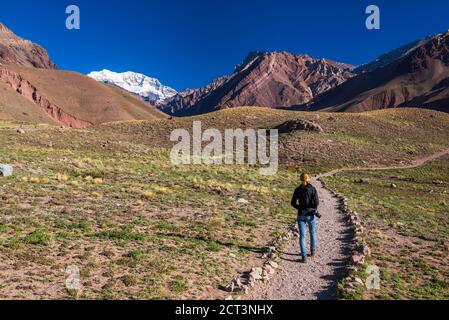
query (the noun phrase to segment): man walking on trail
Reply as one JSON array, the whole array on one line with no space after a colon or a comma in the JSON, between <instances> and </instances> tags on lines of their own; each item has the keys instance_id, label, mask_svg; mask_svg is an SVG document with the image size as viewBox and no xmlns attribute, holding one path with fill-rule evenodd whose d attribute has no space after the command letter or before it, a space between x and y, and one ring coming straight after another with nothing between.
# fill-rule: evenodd
<instances>
[{"instance_id":1,"label":"man walking on trail","mask_svg":"<svg viewBox=\"0 0 449 320\"><path fill-rule=\"evenodd\" d=\"M314 186L310 185L311 178L309 174L303 173L300 178L301 184L295 191L291 203L294 208L298 210L298 221L300 237L300 243L302 260L303 264L307 262L307 255L308 255L306 243L307 226L309 229L311 242L311 256L315 256L316 244L316 219L321 217L318 211L319 201L318 193Z\"/></svg>"}]
</instances>

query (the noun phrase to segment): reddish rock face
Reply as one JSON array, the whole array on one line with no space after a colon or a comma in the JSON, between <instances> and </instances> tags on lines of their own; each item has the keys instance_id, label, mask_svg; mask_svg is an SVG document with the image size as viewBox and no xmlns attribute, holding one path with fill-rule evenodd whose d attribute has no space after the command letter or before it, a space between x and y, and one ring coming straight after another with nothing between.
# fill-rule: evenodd
<instances>
[{"instance_id":1,"label":"reddish rock face","mask_svg":"<svg viewBox=\"0 0 449 320\"><path fill-rule=\"evenodd\" d=\"M319 97L309 106L310 110L342 111L351 112L360 112L379 109L399 107L424 107L449 112L449 31L444 34L436 36L418 47L404 57L376 70L362 74L348 81L337 88L329 91Z\"/></svg>"},{"instance_id":2,"label":"reddish rock face","mask_svg":"<svg viewBox=\"0 0 449 320\"><path fill-rule=\"evenodd\" d=\"M56 69L56 65L51 60L46 50L30 41L22 39L16 35L4 25L0 23L0 63L5 65L12 64L28 67L47 69Z\"/></svg>"},{"instance_id":3,"label":"reddish rock face","mask_svg":"<svg viewBox=\"0 0 449 320\"><path fill-rule=\"evenodd\" d=\"M344 82L355 75L351 74L352 66L323 59L319 60L306 55L296 55L288 53L264 53L256 52L250 54L245 60L242 65L238 66L233 74L216 80L202 89L185 91L161 103L158 107L167 113L175 115L192 115L201 114L227 108L243 106L286 107L305 104L310 101L316 96Z\"/></svg>"}]
</instances>

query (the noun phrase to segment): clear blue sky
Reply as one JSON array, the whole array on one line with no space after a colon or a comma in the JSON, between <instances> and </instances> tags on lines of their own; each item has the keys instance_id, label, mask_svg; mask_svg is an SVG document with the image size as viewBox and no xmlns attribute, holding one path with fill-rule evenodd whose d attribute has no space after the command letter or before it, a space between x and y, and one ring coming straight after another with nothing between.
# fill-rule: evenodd
<instances>
[{"instance_id":1,"label":"clear blue sky","mask_svg":"<svg viewBox=\"0 0 449 320\"><path fill-rule=\"evenodd\" d=\"M449 29L449 1L439 0L371 0L327 0L155 0L23 0L19 2L10 1L2 3L0 11L0 20L21 36L32 40L44 46L61 69L75 70L84 73L105 68L115 71L135 71L159 78L164 83L178 89L198 87L206 84L217 77L231 72L236 64L240 63L249 51L287 51L295 53L305 53L357 65L371 60L384 52L416 39ZM365 27L365 7L370 4L376 4L381 8L382 30L369 32ZM70 4L77 4L81 10L81 31L70 31L65 28L65 7Z\"/></svg>"}]
</instances>

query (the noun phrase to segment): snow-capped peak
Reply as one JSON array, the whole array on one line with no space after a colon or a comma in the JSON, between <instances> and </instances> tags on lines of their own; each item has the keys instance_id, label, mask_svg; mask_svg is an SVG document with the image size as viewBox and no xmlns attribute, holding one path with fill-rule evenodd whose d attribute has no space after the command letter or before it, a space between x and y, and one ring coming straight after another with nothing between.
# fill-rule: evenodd
<instances>
[{"instance_id":1,"label":"snow-capped peak","mask_svg":"<svg viewBox=\"0 0 449 320\"><path fill-rule=\"evenodd\" d=\"M177 95L177 91L167 86L162 85L158 79L152 78L142 74L133 72L128 72L118 73L107 70L103 70L98 72L90 72L87 76L101 82L115 85L139 96L145 100L151 102L158 102Z\"/></svg>"}]
</instances>

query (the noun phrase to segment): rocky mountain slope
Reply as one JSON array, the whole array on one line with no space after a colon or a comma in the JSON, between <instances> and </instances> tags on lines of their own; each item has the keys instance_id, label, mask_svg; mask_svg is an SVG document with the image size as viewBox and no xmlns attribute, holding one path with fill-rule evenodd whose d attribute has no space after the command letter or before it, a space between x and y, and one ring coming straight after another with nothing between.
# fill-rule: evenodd
<instances>
[{"instance_id":1,"label":"rocky mountain slope","mask_svg":"<svg viewBox=\"0 0 449 320\"><path fill-rule=\"evenodd\" d=\"M309 105L309 110L319 110L357 112L378 109L398 107L422 107L449 112L449 31L443 34L435 36L414 49L403 57L383 67L362 74L350 80L338 87L316 98L314 102Z\"/></svg>"},{"instance_id":2,"label":"rocky mountain slope","mask_svg":"<svg viewBox=\"0 0 449 320\"><path fill-rule=\"evenodd\" d=\"M158 118L165 118L164 114L149 105L137 97L117 87L105 85L76 72L29 68L10 65L6 71L0 72L0 79L11 87L18 94L34 103L36 107L41 108L50 119L64 126L76 128L83 128L93 125L108 122L119 121L142 120ZM14 114L16 110L10 110L10 114ZM36 122L36 119L30 119L31 122Z\"/></svg>"},{"instance_id":3,"label":"rocky mountain slope","mask_svg":"<svg viewBox=\"0 0 449 320\"><path fill-rule=\"evenodd\" d=\"M208 113L216 110L244 106L281 107L288 107L309 102L316 96L340 84L353 77L351 72L352 66L323 59L318 59L305 55L296 55L284 52L279 53L271 52L252 52L241 65L236 68L233 74L217 79L204 88L182 92L169 99L164 101L158 105L160 109L169 114L181 116Z\"/></svg>"},{"instance_id":4,"label":"rocky mountain slope","mask_svg":"<svg viewBox=\"0 0 449 320\"><path fill-rule=\"evenodd\" d=\"M78 73L58 70L44 49L30 41L21 39L1 23L0 33L0 119L17 120L35 123L46 123L75 128L83 128L93 125L111 121L144 120L166 118L164 114L135 96L119 88L103 84Z\"/></svg>"},{"instance_id":5,"label":"rocky mountain slope","mask_svg":"<svg viewBox=\"0 0 449 320\"><path fill-rule=\"evenodd\" d=\"M110 123L80 131L23 125L24 134L16 133L20 125L0 122L0 148L1 162L14 164L14 176L1 181L1 224L0 258L1 282L0 299L75 299L121 299L132 300L189 299L224 300L230 294L219 289L241 273L264 265L267 261L256 248L269 248L291 223L290 192L297 186L297 171L325 172L340 168L402 165L449 147L449 114L425 110L408 109L375 111L365 114L319 114L259 108L234 108L193 118L177 118L168 120ZM217 129L223 133L228 128L272 128L291 120L313 121L325 130L325 134L299 130L279 137L280 174L268 177L260 176L258 166L172 166L169 149L176 143L168 140L173 129L192 130L192 121L202 121L204 130ZM398 232L409 231L409 226L423 230L439 225L438 230L447 230L448 217L442 201L449 201L443 194L449 180L442 180L443 168L438 175L426 170L426 178L413 176L414 185L408 184L409 174L398 172L379 182L379 176L342 177L338 184L342 194L349 190L358 196L382 191L387 197L350 201L375 214L378 210L380 201L390 211L393 191L401 201L396 204L404 208L403 197L425 194L432 206L394 213L394 218L406 222L397 227ZM437 262L447 270L443 241L429 243L422 239L421 244L435 253L428 263L417 263L421 250L412 253L418 258L410 262L423 267L411 269L422 275L443 293L447 287L426 274ZM79 265L82 271L82 290L74 293L66 288L63 271L71 264ZM390 237L381 236L387 247L397 245L397 253L404 253L398 243L413 251L411 241L416 242L416 232L409 232L414 237L409 241L389 243ZM389 214L380 214L375 222L383 221L382 227L392 225ZM320 284L325 264L316 268L316 280ZM410 281L403 288L415 288L416 277L405 275ZM421 219L428 218L438 221L422 229ZM321 233L326 234L326 224L320 223ZM370 206L364 207L366 201L374 203L374 209ZM398 183L398 188L389 188L391 182ZM248 205L239 203L239 199L248 200ZM386 289L396 295L394 286ZM332 266L341 268L341 260ZM401 260L398 264L393 270L401 269ZM300 266L299 274L308 270ZM312 266L323 260L313 260ZM438 280L446 274L438 273ZM327 290L327 283L319 292ZM380 240L378 231L374 240ZM422 297L423 289L416 292Z\"/></svg>"},{"instance_id":6,"label":"rocky mountain slope","mask_svg":"<svg viewBox=\"0 0 449 320\"><path fill-rule=\"evenodd\" d=\"M149 77L140 73L130 72L118 73L107 70L103 70L98 72L90 72L87 76L101 82L114 85L126 90L137 95L143 99L143 100L153 104L172 97L176 95L177 91L169 87L164 85L157 79Z\"/></svg>"},{"instance_id":7,"label":"rocky mountain slope","mask_svg":"<svg viewBox=\"0 0 449 320\"><path fill-rule=\"evenodd\" d=\"M383 54L373 61L366 64L360 66L354 69L354 73L358 74L366 72L370 72L383 67L397 60L401 59L414 50L420 46L423 45L435 37L435 35L432 35L419 40L414 41L391 51Z\"/></svg>"},{"instance_id":8,"label":"rocky mountain slope","mask_svg":"<svg viewBox=\"0 0 449 320\"><path fill-rule=\"evenodd\" d=\"M51 69L55 69L56 65L51 60L46 50L40 46L28 40L24 40L16 35L4 25L0 22L0 64L3 65L13 64L28 67Z\"/></svg>"}]
</instances>

